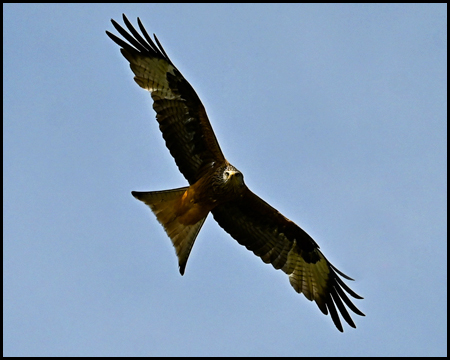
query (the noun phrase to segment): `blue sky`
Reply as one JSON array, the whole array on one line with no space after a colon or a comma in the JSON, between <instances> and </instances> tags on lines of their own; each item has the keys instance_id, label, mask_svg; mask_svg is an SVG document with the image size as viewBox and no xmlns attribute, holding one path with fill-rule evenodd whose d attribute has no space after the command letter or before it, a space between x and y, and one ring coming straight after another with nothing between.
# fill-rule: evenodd
<instances>
[{"instance_id":1,"label":"blue sky","mask_svg":"<svg viewBox=\"0 0 450 360\"><path fill-rule=\"evenodd\" d=\"M3 356L152 356L169 355L300 356L384 356L447 355L447 5L29 5L3 4ZM292 290L286 275L273 269L236 242L209 217L199 235L183 277L179 276L176 256L169 239L148 209L129 194L133 190L158 190L186 186L161 138L149 95L134 83L132 73L117 46L104 33L112 30L111 17L122 23L122 12L135 24L138 15L150 33L156 33L171 59L196 90L204 104L224 154L245 176L246 183L252 190L307 231L332 263L356 280L349 285L366 299L355 302L367 317L353 316L358 329L345 328L343 335L336 330L330 318L322 315L317 306Z\"/></svg>"}]
</instances>

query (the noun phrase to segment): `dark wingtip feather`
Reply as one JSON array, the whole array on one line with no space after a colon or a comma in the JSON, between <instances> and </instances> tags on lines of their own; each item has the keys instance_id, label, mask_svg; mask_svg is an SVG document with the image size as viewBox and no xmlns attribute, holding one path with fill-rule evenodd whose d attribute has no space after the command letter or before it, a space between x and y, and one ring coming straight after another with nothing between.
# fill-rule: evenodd
<instances>
[{"instance_id":1,"label":"dark wingtip feather","mask_svg":"<svg viewBox=\"0 0 450 360\"><path fill-rule=\"evenodd\" d=\"M334 302L330 295L329 301L326 303L331 317L337 329L341 332L343 332L343 328L337 311Z\"/></svg>"},{"instance_id":2,"label":"dark wingtip feather","mask_svg":"<svg viewBox=\"0 0 450 360\"><path fill-rule=\"evenodd\" d=\"M334 302L339 310L340 313L344 319L351 327L356 328L356 326L343 303L341 298L339 292L337 292L337 288L333 288L333 291L331 291L331 298L332 296Z\"/></svg>"},{"instance_id":3,"label":"dark wingtip feather","mask_svg":"<svg viewBox=\"0 0 450 360\"><path fill-rule=\"evenodd\" d=\"M139 53L165 59L167 61L173 66L175 67L169 58L163 47L154 35L156 43L151 39L139 18L137 18L138 25L142 33L142 35L136 30L124 13L123 16L123 20L128 30L126 30L113 19L110 20L114 27L126 41L119 38L115 35L107 31L106 32L111 39L129 53Z\"/></svg>"}]
</instances>

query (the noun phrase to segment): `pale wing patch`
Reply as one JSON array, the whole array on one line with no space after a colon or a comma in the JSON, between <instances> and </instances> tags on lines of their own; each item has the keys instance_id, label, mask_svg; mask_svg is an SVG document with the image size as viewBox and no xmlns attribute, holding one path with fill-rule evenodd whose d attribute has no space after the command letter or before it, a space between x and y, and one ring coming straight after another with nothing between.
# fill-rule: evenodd
<instances>
[{"instance_id":1,"label":"pale wing patch","mask_svg":"<svg viewBox=\"0 0 450 360\"><path fill-rule=\"evenodd\" d=\"M307 263L299 254L291 255L292 258L290 262L295 263L293 272L289 274L288 273L290 282L296 291L304 294L307 299L316 301L324 298L329 291L327 287L327 283L330 271L327 261L320 255L320 260L315 263Z\"/></svg>"},{"instance_id":2,"label":"pale wing patch","mask_svg":"<svg viewBox=\"0 0 450 360\"><path fill-rule=\"evenodd\" d=\"M137 55L129 55L125 53L129 56L125 56L130 63L130 67L135 75L135 80L138 85L152 93L152 94L157 91L160 94L161 98L172 100L181 98L178 94L174 94L169 85L167 78L168 73L175 75L175 67L169 63L165 59L161 59L154 57L145 57Z\"/></svg>"},{"instance_id":3,"label":"pale wing patch","mask_svg":"<svg viewBox=\"0 0 450 360\"><path fill-rule=\"evenodd\" d=\"M329 267L327 262L320 252L318 252L319 260L314 263L306 262L298 248L296 240L291 244L286 237L284 233L279 233L275 229L272 234L280 241L274 241L273 246L270 250L263 254L258 254L265 263L271 263L277 269L282 269L285 273L289 275L290 282L296 291L304 294L307 299L322 302L329 290L327 286L327 282L329 278Z\"/></svg>"}]
</instances>

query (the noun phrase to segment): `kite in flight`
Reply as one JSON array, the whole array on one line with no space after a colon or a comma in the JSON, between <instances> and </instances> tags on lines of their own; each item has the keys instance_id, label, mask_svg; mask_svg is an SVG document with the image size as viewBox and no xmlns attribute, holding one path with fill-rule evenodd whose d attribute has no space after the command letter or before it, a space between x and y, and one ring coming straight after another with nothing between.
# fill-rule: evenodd
<instances>
[{"instance_id":1,"label":"kite in flight","mask_svg":"<svg viewBox=\"0 0 450 360\"><path fill-rule=\"evenodd\" d=\"M365 316L352 302L347 294L357 299L363 299L344 283L340 276L348 280L353 280L337 269L325 258L316 242L302 229L248 189L244 182L243 174L226 160L221 150L201 101L192 87L171 61L154 34L155 43L149 36L139 18L137 20L142 36L133 26L124 14L123 19L129 33L116 22L111 20L114 27L128 42L107 31L107 35L120 46L122 55L129 61L136 83L151 94L156 117L165 142L180 171L189 182L189 186L170 190L146 192L133 191L132 195L149 206L173 243L179 262L179 272L183 275L192 246L206 218L210 212L221 227L242 245L261 258L263 262L272 264L275 269L280 269L288 275L292 287L299 293L303 293L308 300L316 302L319 308L326 316L328 312L339 331L344 331L337 311L351 327L356 327L346 307L358 315Z\"/></svg>"}]
</instances>

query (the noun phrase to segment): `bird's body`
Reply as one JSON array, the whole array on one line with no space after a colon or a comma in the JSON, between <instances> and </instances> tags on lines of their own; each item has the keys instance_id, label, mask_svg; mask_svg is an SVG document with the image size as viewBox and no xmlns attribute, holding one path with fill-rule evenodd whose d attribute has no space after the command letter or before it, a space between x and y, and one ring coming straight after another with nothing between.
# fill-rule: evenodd
<instances>
[{"instance_id":1,"label":"bird's body","mask_svg":"<svg viewBox=\"0 0 450 360\"><path fill-rule=\"evenodd\" d=\"M108 32L108 36L121 47L121 52L128 61L139 86L150 92L154 102L153 106L159 126L168 147L180 171L189 182L189 186L171 190L142 192L132 191L133 196L147 204L151 208L173 243L178 257L180 273L184 274L186 263L195 240L210 211L219 225L241 244L275 268L283 270L288 276L291 284L297 292L302 293L310 300L314 300L324 314L330 313L337 328L343 332L337 309L350 326L355 327L346 306L358 315L364 315L350 300L346 293L361 300L339 277L350 278L338 270L325 258L316 242L302 229L256 195L245 185L243 174L228 162L222 153L202 103L194 90L170 60L156 37L154 43L139 20L138 24L143 36L139 34L124 15L124 21L130 34L112 19L113 25L129 43Z\"/></svg>"}]
</instances>

